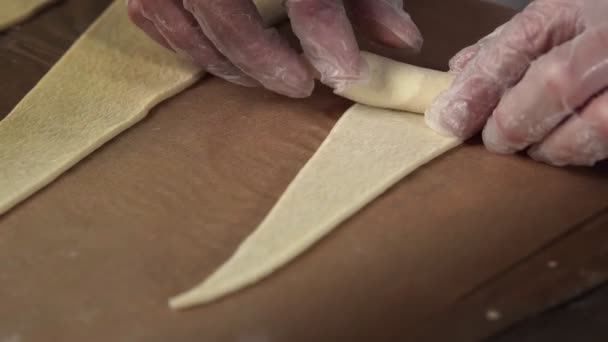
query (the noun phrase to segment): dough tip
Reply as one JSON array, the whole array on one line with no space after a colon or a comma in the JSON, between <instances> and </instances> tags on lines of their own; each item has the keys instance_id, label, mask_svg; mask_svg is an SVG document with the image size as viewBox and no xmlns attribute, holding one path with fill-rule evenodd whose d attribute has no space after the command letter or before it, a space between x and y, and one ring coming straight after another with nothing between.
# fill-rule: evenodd
<instances>
[{"instance_id":1,"label":"dough tip","mask_svg":"<svg viewBox=\"0 0 608 342\"><path fill-rule=\"evenodd\" d=\"M183 293L173 297L169 299L168 304L169 308L176 311L180 311L189 309L200 305L204 305L222 298L228 293L221 291L215 291L211 290L207 287L195 287L195 288Z\"/></svg>"},{"instance_id":2,"label":"dough tip","mask_svg":"<svg viewBox=\"0 0 608 342\"><path fill-rule=\"evenodd\" d=\"M169 299L168 304L171 309L177 311L185 310L198 305L203 304L206 302L205 298L192 291L191 291L178 295Z\"/></svg>"}]
</instances>

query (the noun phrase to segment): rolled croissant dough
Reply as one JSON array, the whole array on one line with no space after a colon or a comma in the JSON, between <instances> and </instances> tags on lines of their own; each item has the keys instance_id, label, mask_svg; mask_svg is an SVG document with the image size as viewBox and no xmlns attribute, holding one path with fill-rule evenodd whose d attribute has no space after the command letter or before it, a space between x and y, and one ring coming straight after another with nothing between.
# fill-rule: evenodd
<instances>
[{"instance_id":1,"label":"rolled croissant dough","mask_svg":"<svg viewBox=\"0 0 608 342\"><path fill-rule=\"evenodd\" d=\"M109 8L74 45L58 63L0 124L0 215L43 187L97 148L144 117L150 108L194 83L201 74L199 70L180 61L173 55L151 42L128 21L123 0L117 0ZM232 258L202 284L194 289L171 300L171 308L183 308L212 301L256 282L292 260L346 219L402 178L430 160L460 143L457 139L438 135L424 125L422 116L409 113L355 105L344 114L317 152L300 172L258 229L242 244ZM439 91L448 87L452 79L451 75L398 63L369 53L363 53L373 73L369 82L346 89L341 95L362 103L412 112L422 113ZM280 0L256 1L260 9L271 11L265 18L269 23L281 18Z\"/></svg>"},{"instance_id":2,"label":"rolled croissant dough","mask_svg":"<svg viewBox=\"0 0 608 342\"><path fill-rule=\"evenodd\" d=\"M375 107L422 114L438 94L445 89L453 82L455 75L448 73L397 62L368 52L361 52L367 62L370 72L370 77L368 81L358 85L356 84L336 94L354 101Z\"/></svg>"},{"instance_id":3,"label":"rolled croissant dough","mask_svg":"<svg viewBox=\"0 0 608 342\"><path fill-rule=\"evenodd\" d=\"M16 24L26 19L34 14L43 7L56 1L57 0L2 0L0 3L0 32L11 26Z\"/></svg>"}]
</instances>

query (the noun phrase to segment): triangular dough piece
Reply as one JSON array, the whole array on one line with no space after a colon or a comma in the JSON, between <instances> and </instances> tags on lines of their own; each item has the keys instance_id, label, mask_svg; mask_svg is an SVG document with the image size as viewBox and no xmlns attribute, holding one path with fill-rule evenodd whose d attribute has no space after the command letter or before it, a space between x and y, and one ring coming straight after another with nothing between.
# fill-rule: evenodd
<instances>
[{"instance_id":1,"label":"triangular dough piece","mask_svg":"<svg viewBox=\"0 0 608 342\"><path fill-rule=\"evenodd\" d=\"M458 139L439 135L427 127L422 116L407 113L369 107L362 105L355 105L344 114L316 153L302 169L262 223L242 244L231 258L217 271L198 287L172 299L170 303L171 308L180 309L210 302L254 283L274 272L300 254L342 222L407 175L434 158L460 144Z\"/></svg>"},{"instance_id":2,"label":"triangular dough piece","mask_svg":"<svg viewBox=\"0 0 608 342\"><path fill-rule=\"evenodd\" d=\"M202 73L200 69L188 64L169 51L152 41L129 20L124 0L115 0L108 9L82 36L0 124L0 215L48 184L79 161L120 133L144 118L150 109L160 102L177 94L198 80ZM284 19L284 14L280 0L254 0L266 24L270 25ZM36 0L0 0L0 25L7 14L31 9L46 1Z\"/></svg>"},{"instance_id":3,"label":"triangular dough piece","mask_svg":"<svg viewBox=\"0 0 608 342\"><path fill-rule=\"evenodd\" d=\"M143 118L158 103L178 93L196 81L200 74L199 70L176 58L174 54L159 46L144 35L128 20L124 0L118 0L96 21L4 120L0 121L0 215L46 185L93 151Z\"/></svg>"}]
</instances>

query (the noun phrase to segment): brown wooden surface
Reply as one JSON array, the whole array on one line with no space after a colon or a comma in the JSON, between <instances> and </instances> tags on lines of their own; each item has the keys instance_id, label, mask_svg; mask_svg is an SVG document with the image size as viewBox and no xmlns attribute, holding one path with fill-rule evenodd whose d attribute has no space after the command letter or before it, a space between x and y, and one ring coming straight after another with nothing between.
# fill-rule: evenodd
<instances>
[{"instance_id":1,"label":"brown wooden surface","mask_svg":"<svg viewBox=\"0 0 608 342\"><path fill-rule=\"evenodd\" d=\"M509 328L513 322L533 317L560 305L565 301L586 295L586 291L605 283L608 278L608 209L575 226L569 233L559 237L528 257L523 259L464 295L418 329L421 340L452 341L474 341ZM557 326L550 329L554 333L559 330L568 331L572 328L561 319ZM533 327L529 323L525 329L514 329L520 333L514 335L522 338L524 332L532 331ZM498 312L501 318L494 320L488 319L488 311ZM547 329L546 319L542 319L544 326L539 326L539 330ZM430 325L444 327L441 329L431 329ZM556 341L552 339L539 339L535 341ZM603 336L608 337L608 325L606 332ZM502 336L496 341L504 341ZM587 341L586 338L575 341Z\"/></svg>"},{"instance_id":2,"label":"brown wooden surface","mask_svg":"<svg viewBox=\"0 0 608 342\"><path fill-rule=\"evenodd\" d=\"M535 342L540 341L563 342L604 342L608 340L608 286L605 285L591 291L584 296L562 305L539 316L530 319L517 325L492 339L491 342Z\"/></svg>"},{"instance_id":3,"label":"brown wooden surface","mask_svg":"<svg viewBox=\"0 0 608 342\"><path fill-rule=\"evenodd\" d=\"M482 289L495 287L506 298L513 289L492 284L543 248L553 245L559 238L603 217L608 204L608 184L605 166L592 169L560 169L543 166L520 156L497 156L488 153L475 141L441 158L406 179L354 217L308 253L270 279L217 304L182 313L168 311L165 299L207 277L261 220L302 165L311 156L349 103L320 88L310 100L288 100L261 90L244 90L215 79L207 79L152 111L148 118L92 155L47 188L0 219L0 339L18 338L22 341L337 341L397 340L432 335L445 315ZM10 110L109 1L68 0L0 38L0 74L4 91L0 92L0 118ZM511 14L471 2L422 1L408 2L427 39L427 47L418 64L443 68L449 54L489 32ZM497 330L475 324L463 335L446 331L447 336L485 336ZM513 305L519 314L505 317L499 328L539 308ZM473 316L487 303L481 299L471 299L473 309L458 314ZM509 302L499 308L509 313Z\"/></svg>"}]
</instances>

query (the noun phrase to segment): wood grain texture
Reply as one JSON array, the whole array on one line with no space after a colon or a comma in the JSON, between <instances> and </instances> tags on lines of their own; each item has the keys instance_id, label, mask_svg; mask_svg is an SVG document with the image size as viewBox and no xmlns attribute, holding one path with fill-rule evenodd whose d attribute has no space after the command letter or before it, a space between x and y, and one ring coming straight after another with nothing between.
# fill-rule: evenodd
<instances>
[{"instance_id":1,"label":"wood grain texture","mask_svg":"<svg viewBox=\"0 0 608 342\"><path fill-rule=\"evenodd\" d=\"M565 342L570 341L604 341L608 340L608 272L608 213L603 212L582 225L580 229L562 238L555 248L549 248L541 252L538 256L552 257L547 263L548 267L557 272L546 272L542 275L536 275L527 290L518 290L513 313L521 313L528 309L526 320L513 326L488 341L495 342L520 341L522 342L539 341ZM540 305L550 308L541 314L536 312ZM556 301L556 298L571 298L571 300ZM524 302L527 297L531 303ZM555 275L549 277L547 273Z\"/></svg>"},{"instance_id":2,"label":"wood grain texture","mask_svg":"<svg viewBox=\"0 0 608 342\"><path fill-rule=\"evenodd\" d=\"M563 342L579 341L592 342L603 342L608 340L608 300L608 286L604 286L598 289L594 290L582 297L556 309L522 323L502 335L491 340L491 342L535 342L540 341Z\"/></svg>"},{"instance_id":3,"label":"wood grain texture","mask_svg":"<svg viewBox=\"0 0 608 342\"><path fill-rule=\"evenodd\" d=\"M320 88L311 99L292 101L259 89L247 90L210 78L155 109L149 118L94 154L36 196L0 219L0 340L16 336L24 341L188 341L197 340L220 341L391 341L413 338L414 328L436 318L476 290L505 275L515 265L608 208L608 186L606 165L590 170L549 168L519 156L502 157L487 153L476 140L413 174L349 221L316 248L267 282L208 308L175 314L166 309L165 298L210 274L265 215L299 169L314 152L349 103ZM0 93L0 115L6 114L46 71L72 41L109 2L68 0L16 31L0 36L0 76L13 86ZM482 36L511 15L497 10L490 12L470 2L425 1L407 1L428 40L421 65L444 68L448 55ZM435 15L451 19L444 25L436 26ZM460 26L461 18L480 19ZM405 58L403 52L387 51L395 57Z\"/></svg>"},{"instance_id":4,"label":"wood grain texture","mask_svg":"<svg viewBox=\"0 0 608 342\"><path fill-rule=\"evenodd\" d=\"M608 299L608 286L605 285L591 291L585 295L548 312L517 325L508 331L488 341L489 342L535 342L539 341L562 342L580 341L589 342L603 342L608 340Z\"/></svg>"},{"instance_id":5,"label":"wood grain texture","mask_svg":"<svg viewBox=\"0 0 608 342\"><path fill-rule=\"evenodd\" d=\"M448 308L427 322L435 326L440 325L444 329L436 329L423 325L419 327L420 335L416 338L423 340L477 341L495 334L499 331L508 329L514 322L532 318L569 300L585 295L587 291L608 282L608 209L581 222L567 234L549 242L542 248L472 290L457 300ZM528 323L526 328L515 328L518 334L506 333L521 338L525 332L529 332L533 337L532 328ZM548 330L555 331L559 330L570 331L570 326L561 324ZM497 320L488 316L492 311L500 316ZM540 339L537 341L555 341L551 339ZM503 337L497 337L497 341L503 341ZM547 329L539 325L539 330ZM549 316L555 315L550 311Z\"/></svg>"}]
</instances>

